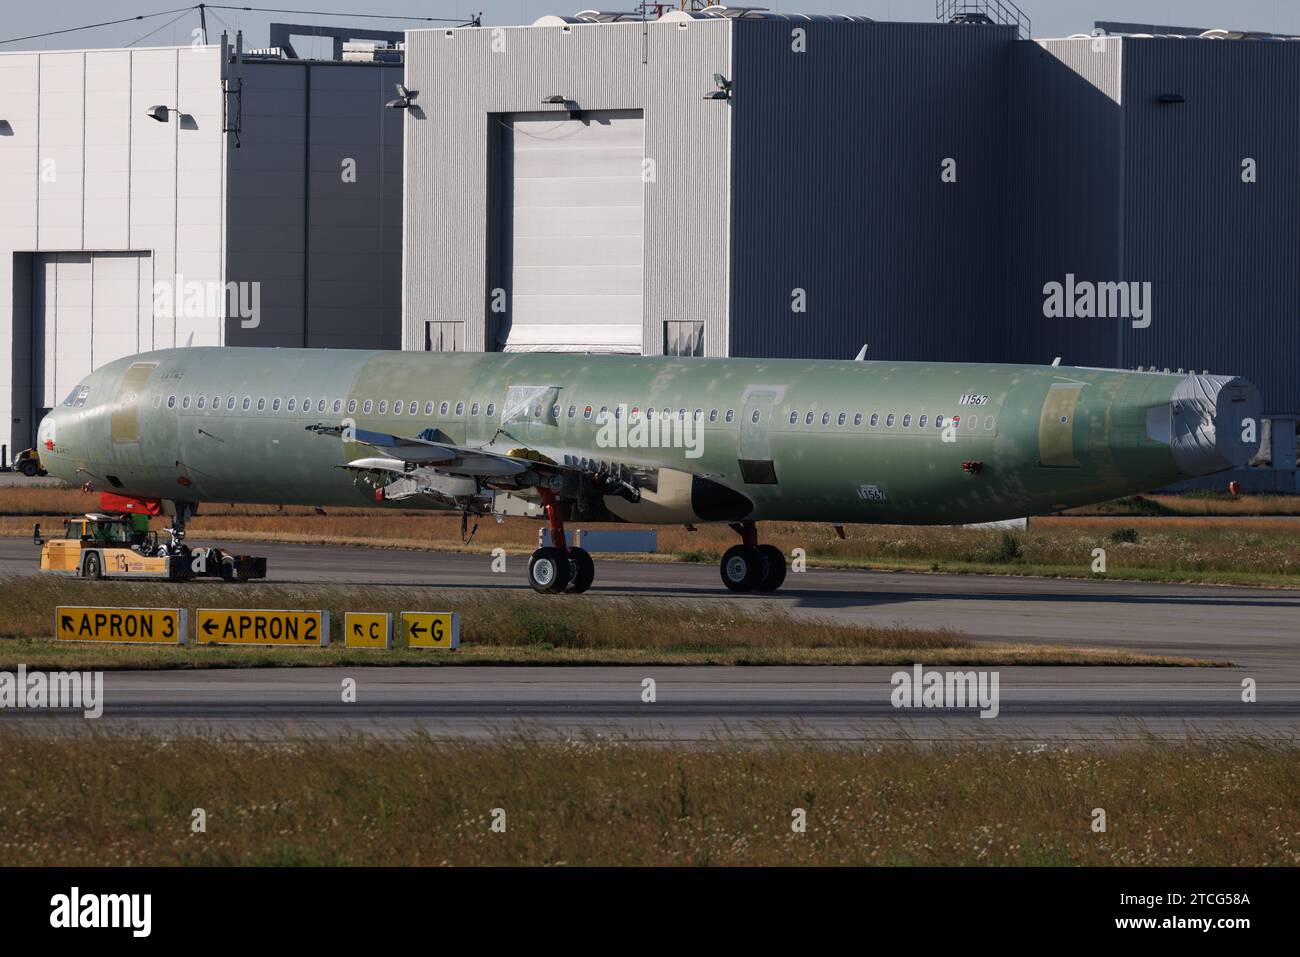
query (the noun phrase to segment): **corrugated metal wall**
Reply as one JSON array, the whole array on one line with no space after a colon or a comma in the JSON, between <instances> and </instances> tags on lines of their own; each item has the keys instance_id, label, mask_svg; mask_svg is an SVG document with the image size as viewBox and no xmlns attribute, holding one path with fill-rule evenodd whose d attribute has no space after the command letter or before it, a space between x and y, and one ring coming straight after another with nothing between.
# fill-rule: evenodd
<instances>
[{"instance_id":1,"label":"corrugated metal wall","mask_svg":"<svg viewBox=\"0 0 1300 957\"><path fill-rule=\"evenodd\" d=\"M1300 411L1300 121L1300 43L1143 39L1124 41L1125 185L1125 269L1130 278L1153 282L1152 323L1147 329L1124 328L1119 363L1194 368L1248 376L1262 389L1267 412ZM1243 159L1256 162L1257 182L1242 182ZM1158 104L1158 95L1180 93L1186 103Z\"/></svg>"},{"instance_id":2,"label":"corrugated metal wall","mask_svg":"<svg viewBox=\"0 0 1300 957\"><path fill-rule=\"evenodd\" d=\"M1300 410L1300 288L1295 279L1300 250L1300 46L1294 43L1160 38L1096 38L1015 43L1013 52L1011 146L1010 358L1039 363L1060 354L1066 364L1194 369L1245 375L1260 387L1271 412ZM1142 329L1125 320L1043 317L1044 283L1065 281L1067 273L1079 280L1151 283L1150 325ZM1255 160L1256 183L1242 182L1245 159ZM1166 93L1183 97L1184 102L1159 103Z\"/></svg>"},{"instance_id":3,"label":"corrugated metal wall","mask_svg":"<svg viewBox=\"0 0 1300 957\"><path fill-rule=\"evenodd\" d=\"M38 251L146 252L147 284L181 275L186 282L208 283L222 280L224 172L219 48L186 46L178 48L0 53L0 115L10 126L0 138L0 402L1 442L20 447L34 435L32 388L65 388L65 376L48 372L45 383L33 382L30 366L40 358L35 349L48 330L31 328L45 320L34 316L33 273ZM139 348L183 346L192 336L195 345L220 343L220 324L184 313L155 316ZM93 362L97 365L135 350L137 328L134 320L116 336L102 323ZM173 113L165 124L147 117L146 110L159 104L183 110L184 122ZM84 370L89 350L80 350L69 358L68 377ZM81 290L89 301L89 278Z\"/></svg>"},{"instance_id":4,"label":"corrugated metal wall","mask_svg":"<svg viewBox=\"0 0 1300 957\"><path fill-rule=\"evenodd\" d=\"M509 282L494 266L493 244L501 239L489 227L501 139L493 131L502 114L555 109L540 102L549 95L562 95L587 110L643 110L649 176L645 196L645 256L644 349L648 354L661 352L664 320L704 320L707 352L717 356L726 333L729 116L726 104L703 100L715 73L730 74L730 21L696 21L684 25L631 23L412 31L407 34L407 86L420 92L405 125L405 178L407 197L404 244L403 319L405 349L424 348L424 321L466 321L466 348L480 350L496 340L490 291Z\"/></svg>"},{"instance_id":5,"label":"corrugated metal wall","mask_svg":"<svg viewBox=\"0 0 1300 957\"><path fill-rule=\"evenodd\" d=\"M229 148L227 279L260 283L260 325L245 329L237 316L226 320L226 345L353 348L399 348L401 343L402 111L385 109L403 75L402 67L326 61L245 62L240 149Z\"/></svg>"},{"instance_id":6,"label":"corrugated metal wall","mask_svg":"<svg viewBox=\"0 0 1300 957\"><path fill-rule=\"evenodd\" d=\"M1043 287L1050 282L1065 283L1068 274L1092 282L1121 279L1123 123L1120 104L1122 42L1117 37L1016 42L1012 44L1010 96L1008 205L1009 217L1008 244L1003 256L1008 288L1005 358L1018 362L1049 363L1058 355L1066 365L1114 366L1118 333L1115 321L1045 317Z\"/></svg>"},{"instance_id":7,"label":"corrugated metal wall","mask_svg":"<svg viewBox=\"0 0 1300 957\"><path fill-rule=\"evenodd\" d=\"M819 23L743 20L736 22L732 213L732 355L850 358L867 342L870 357L880 359L1003 359L1007 68L1011 28L905 23ZM956 182L943 182L943 160L955 160ZM795 52L795 29L804 30L805 53ZM806 312L797 311L797 290L804 290Z\"/></svg>"}]
</instances>

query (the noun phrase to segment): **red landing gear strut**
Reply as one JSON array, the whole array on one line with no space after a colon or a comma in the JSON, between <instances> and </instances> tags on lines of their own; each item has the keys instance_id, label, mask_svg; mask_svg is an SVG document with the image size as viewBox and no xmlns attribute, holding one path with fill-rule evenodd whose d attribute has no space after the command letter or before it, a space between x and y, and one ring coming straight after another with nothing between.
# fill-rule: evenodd
<instances>
[{"instance_id":1,"label":"red landing gear strut","mask_svg":"<svg viewBox=\"0 0 1300 957\"><path fill-rule=\"evenodd\" d=\"M723 555L720 568L722 580L728 589L738 592L758 591L769 592L777 590L784 582L787 572L787 563L781 550L770 544L759 544L755 521L745 521L731 524L731 528L741 536L741 544L732 547Z\"/></svg>"},{"instance_id":2,"label":"red landing gear strut","mask_svg":"<svg viewBox=\"0 0 1300 957\"><path fill-rule=\"evenodd\" d=\"M529 584L537 591L543 593L573 592L580 593L588 589L594 579L594 562L584 549L568 546L564 525L564 506L552 490L543 488L540 493L551 531L551 544L537 549L530 558L528 570Z\"/></svg>"}]
</instances>

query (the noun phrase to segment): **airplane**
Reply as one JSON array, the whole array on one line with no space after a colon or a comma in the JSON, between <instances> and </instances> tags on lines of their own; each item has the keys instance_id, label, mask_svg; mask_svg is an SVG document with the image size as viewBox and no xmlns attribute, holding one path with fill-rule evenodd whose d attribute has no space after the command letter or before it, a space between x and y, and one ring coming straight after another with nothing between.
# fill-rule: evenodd
<instances>
[{"instance_id":1,"label":"airplane","mask_svg":"<svg viewBox=\"0 0 1300 957\"><path fill-rule=\"evenodd\" d=\"M719 563L722 582L733 592L774 592L785 580L787 563L780 549L759 541L757 522L968 524L1005 520L1094 503L1245 465L1257 449L1261 402L1255 386L1240 377L1033 365L508 353L447 353L219 347L154 351L109 362L89 375L38 426L41 466L67 482L173 516L166 550L184 550L184 525L203 502L445 509L467 517L521 515L549 519L552 544L535 550L528 565L529 582L539 593L584 592L595 578L592 556L565 540L565 521L671 524L728 523L740 536Z\"/></svg>"}]
</instances>

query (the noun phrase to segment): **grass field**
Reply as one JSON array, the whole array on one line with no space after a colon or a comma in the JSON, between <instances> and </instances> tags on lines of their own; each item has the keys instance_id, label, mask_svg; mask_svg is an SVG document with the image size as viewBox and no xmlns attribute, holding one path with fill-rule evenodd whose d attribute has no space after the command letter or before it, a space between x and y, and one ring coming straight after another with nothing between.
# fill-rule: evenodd
<instances>
[{"instance_id":1,"label":"grass field","mask_svg":"<svg viewBox=\"0 0 1300 957\"><path fill-rule=\"evenodd\" d=\"M1107 664L1194 665L1227 664L1199 659L1148 655L1116 649L1085 649L1054 645L973 642L955 631L871 626L794 618L777 610L754 611L720 599L705 606L656 600L593 596L574 603L524 592L496 593L403 587L250 584L238 587L216 583L94 582L35 576L0 581L0 670L24 664L31 668L177 668L357 665L576 664L1008 664ZM51 637L55 606L288 608L329 610L334 644L328 648L165 647L54 642ZM454 653L398 647L391 651L350 649L341 646L343 612L350 609L398 613L404 609L460 612L462 647Z\"/></svg>"},{"instance_id":2,"label":"grass field","mask_svg":"<svg viewBox=\"0 0 1300 957\"><path fill-rule=\"evenodd\" d=\"M722 744L678 748L591 742L550 743L512 739L452 745L418 737L396 743L364 739L247 744L204 738L159 741L92 735L63 739L32 738L0 728L8 771L0 779L0 866L169 865L1103 865L1294 866L1300 863L1300 760L1294 747L1253 744L1148 745L1124 749L1023 749L1004 746L833 748L783 740L744 748ZM792 830L795 808L806 811L806 832ZM1106 811L1106 832L1091 829L1097 807ZM206 831L192 831L195 808L204 810ZM505 833L491 830L493 820L504 820Z\"/></svg>"},{"instance_id":3,"label":"grass field","mask_svg":"<svg viewBox=\"0 0 1300 957\"><path fill-rule=\"evenodd\" d=\"M788 554L802 548L810 566L1082 578L1093 577L1094 549L1106 550L1106 578L1300 587L1300 517L1205 517L1189 513L1158 516L1123 511L1132 500L1111 503L1119 512L1114 517L1056 516L1031 519L1028 531L1016 532L943 526L925 527L850 525L841 541L830 526L774 522L761 524L761 536ZM469 546L460 541L459 516L360 509L332 509L322 516L307 508L209 505L189 526L191 541L277 541L487 553L498 546L521 556L537 547L538 522L515 518L500 524L485 518ZM61 517L93 507L94 501L71 489L0 489L0 535L29 535L38 516L48 533L58 534ZM737 538L726 526L702 526L693 532L674 526L659 529L658 560L716 563ZM1192 510L1211 499L1191 497L1144 500Z\"/></svg>"}]
</instances>

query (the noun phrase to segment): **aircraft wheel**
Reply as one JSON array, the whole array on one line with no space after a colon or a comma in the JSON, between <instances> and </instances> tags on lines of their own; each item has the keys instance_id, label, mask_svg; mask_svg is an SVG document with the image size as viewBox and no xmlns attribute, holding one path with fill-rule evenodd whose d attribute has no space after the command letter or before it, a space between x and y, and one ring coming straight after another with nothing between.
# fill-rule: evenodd
<instances>
[{"instance_id":1,"label":"aircraft wheel","mask_svg":"<svg viewBox=\"0 0 1300 957\"><path fill-rule=\"evenodd\" d=\"M562 591L569 584L571 568L569 563L557 548L548 546L537 549L531 556L528 569L529 583L534 590L540 593L552 593Z\"/></svg>"},{"instance_id":2,"label":"aircraft wheel","mask_svg":"<svg viewBox=\"0 0 1300 957\"><path fill-rule=\"evenodd\" d=\"M762 544L758 548L761 570L759 580L755 587L758 591L771 592L780 588L786 578L787 570L787 565L785 557L781 550L775 546L768 544Z\"/></svg>"},{"instance_id":3,"label":"aircraft wheel","mask_svg":"<svg viewBox=\"0 0 1300 957\"><path fill-rule=\"evenodd\" d=\"M586 591L591 585L594 579L595 569L593 560L588 552L580 548L572 547L568 549L572 570L572 575L566 590L572 593L581 593Z\"/></svg>"},{"instance_id":4,"label":"aircraft wheel","mask_svg":"<svg viewBox=\"0 0 1300 957\"><path fill-rule=\"evenodd\" d=\"M20 463L19 470L24 477L32 478L37 476L39 469L36 463L30 460L27 460Z\"/></svg>"},{"instance_id":5,"label":"aircraft wheel","mask_svg":"<svg viewBox=\"0 0 1300 957\"><path fill-rule=\"evenodd\" d=\"M99 554L92 552L85 556L82 568L82 577L94 580L102 579L102 569Z\"/></svg>"},{"instance_id":6,"label":"aircraft wheel","mask_svg":"<svg viewBox=\"0 0 1300 957\"><path fill-rule=\"evenodd\" d=\"M722 580L728 589L738 592L747 592L756 587L762 572L762 564L758 549L743 545L734 545L724 554L720 567Z\"/></svg>"}]
</instances>

